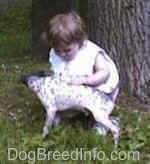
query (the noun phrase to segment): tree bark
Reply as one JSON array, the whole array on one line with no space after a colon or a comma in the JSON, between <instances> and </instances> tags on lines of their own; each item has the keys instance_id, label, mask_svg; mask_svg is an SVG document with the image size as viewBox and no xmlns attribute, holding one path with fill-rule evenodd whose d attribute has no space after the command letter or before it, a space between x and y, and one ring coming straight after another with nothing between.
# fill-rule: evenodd
<instances>
[{"instance_id":1,"label":"tree bark","mask_svg":"<svg viewBox=\"0 0 150 164\"><path fill-rule=\"evenodd\" d=\"M120 81L121 87L124 92L138 96L142 100L147 103L150 103L150 59L149 55L150 51L150 1L148 0L88 0L88 29L90 38L98 44L107 51L109 55L113 58L117 65L120 75Z\"/></svg>"},{"instance_id":2,"label":"tree bark","mask_svg":"<svg viewBox=\"0 0 150 164\"><path fill-rule=\"evenodd\" d=\"M45 44L43 40L41 35L42 33L45 29L47 25L49 20L56 14L65 12L70 11L70 10L75 8L77 4L76 5L76 1L72 0L62 0L64 1L58 0L43 0L45 1L37 0L32 0L32 38L32 52L33 56L39 57L42 58L47 59L49 46Z\"/></svg>"}]
</instances>

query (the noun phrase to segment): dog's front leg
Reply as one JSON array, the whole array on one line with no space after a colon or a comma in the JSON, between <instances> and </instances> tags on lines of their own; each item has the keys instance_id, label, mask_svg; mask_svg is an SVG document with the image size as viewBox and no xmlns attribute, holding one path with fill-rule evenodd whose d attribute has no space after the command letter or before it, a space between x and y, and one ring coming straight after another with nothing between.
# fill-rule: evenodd
<instances>
[{"instance_id":1,"label":"dog's front leg","mask_svg":"<svg viewBox=\"0 0 150 164\"><path fill-rule=\"evenodd\" d=\"M43 136L42 134L43 139L49 134L49 130L53 123L53 121L55 117L55 110L51 110L54 108L48 108L47 110L47 114L45 124L43 130Z\"/></svg>"}]
</instances>

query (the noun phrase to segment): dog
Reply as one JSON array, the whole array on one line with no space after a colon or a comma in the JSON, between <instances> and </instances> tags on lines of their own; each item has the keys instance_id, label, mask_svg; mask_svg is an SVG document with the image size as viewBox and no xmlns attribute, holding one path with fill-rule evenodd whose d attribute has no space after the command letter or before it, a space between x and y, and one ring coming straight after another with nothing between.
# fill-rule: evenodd
<instances>
[{"instance_id":1,"label":"dog","mask_svg":"<svg viewBox=\"0 0 150 164\"><path fill-rule=\"evenodd\" d=\"M44 127L43 128L43 133L42 135L44 139L49 133L49 128L54 124L59 124L61 120L60 113L66 111L72 113L71 109L73 109L77 112L81 112L85 113L86 117L90 113L92 113L94 119L98 124L98 126L102 125L112 132L114 140L114 145L117 147L119 143L120 131L120 127L114 123L113 122L109 117L114 107L114 102L110 100L109 96L108 96L102 92L100 95L100 92L93 88L87 86L83 86L67 84L66 82L62 81L59 77L54 75L48 76L43 72L33 74L29 75L22 75L20 79L30 90L34 92L41 102L45 108L47 113Z\"/></svg>"}]
</instances>

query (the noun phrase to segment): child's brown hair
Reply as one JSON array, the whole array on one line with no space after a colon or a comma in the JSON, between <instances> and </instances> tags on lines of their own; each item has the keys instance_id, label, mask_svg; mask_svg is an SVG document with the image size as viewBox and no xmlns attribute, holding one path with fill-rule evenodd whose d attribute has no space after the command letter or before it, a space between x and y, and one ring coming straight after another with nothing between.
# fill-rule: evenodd
<instances>
[{"instance_id":1,"label":"child's brown hair","mask_svg":"<svg viewBox=\"0 0 150 164\"><path fill-rule=\"evenodd\" d=\"M70 44L75 43L79 43L80 47L82 45L84 40L85 40L86 36L85 24L84 23L78 14L74 12L68 12L70 13L63 14L59 14L54 17L50 20L48 26L49 24L47 31L47 37L48 41L50 44L50 46L55 48L64 47Z\"/></svg>"}]
</instances>

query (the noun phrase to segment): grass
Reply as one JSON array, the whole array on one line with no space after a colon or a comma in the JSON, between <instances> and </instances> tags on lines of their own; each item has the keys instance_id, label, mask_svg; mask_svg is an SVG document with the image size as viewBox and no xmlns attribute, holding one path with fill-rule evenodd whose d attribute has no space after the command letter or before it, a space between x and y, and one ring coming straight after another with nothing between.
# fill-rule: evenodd
<instances>
[{"instance_id":1,"label":"grass","mask_svg":"<svg viewBox=\"0 0 150 164\"><path fill-rule=\"evenodd\" d=\"M94 151L94 147L100 151L104 151L107 157L110 157L110 154L114 149L112 142L112 137L110 133L105 137L96 135L95 131L84 127L80 121L73 124L66 124L51 129L50 136L44 141L42 141L41 137L45 116L45 112L43 107L35 96L24 86L18 81L21 73L30 73L39 70L44 70L49 71L49 66L48 61L41 60L37 60L31 56L31 37L30 22L28 19L30 8L28 4L21 10L12 7L9 11L15 14L9 14L3 11L4 14L0 16L3 21L0 21L0 25L3 27L11 22L13 28L14 29L9 30L10 27L6 26L0 34L0 94L0 163L13 164L11 163L19 164L25 163L25 164L34 162L31 158L34 154L30 155L30 160L19 160L19 156L15 161L8 161L8 149L9 147L17 149L19 151L25 151L27 155L31 151L36 151L40 148L44 148L46 152L51 151L57 151L61 152L66 151L70 152L75 150L77 148L82 148L86 151ZM145 113L135 110L131 111L121 108L116 108L113 114L119 116L121 120L122 132L120 147L117 149L118 153L122 151L139 151L140 155L140 161L130 159L118 160L115 161L106 159L102 161L98 160L74 161L70 159L66 161L61 159L59 160L55 160L35 161L36 164L45 164L49 163L56 164L75 164L79 163L86 164L100 164L98 163L107 164L135 164L139 163L142 164L149 164L150 160L150 154L149 150L150 144L150 126L149 121L150 117L149 113ZM122 159L126 156L123 152L119 154ZM20 20L24 20L22 24L22 29L19 25ZM12 22L11 15L15 19L14 23ZM3 18L10 17L7 20ZM20 15L17 14L19 10Z\"/></svg>"}]
</instances>

